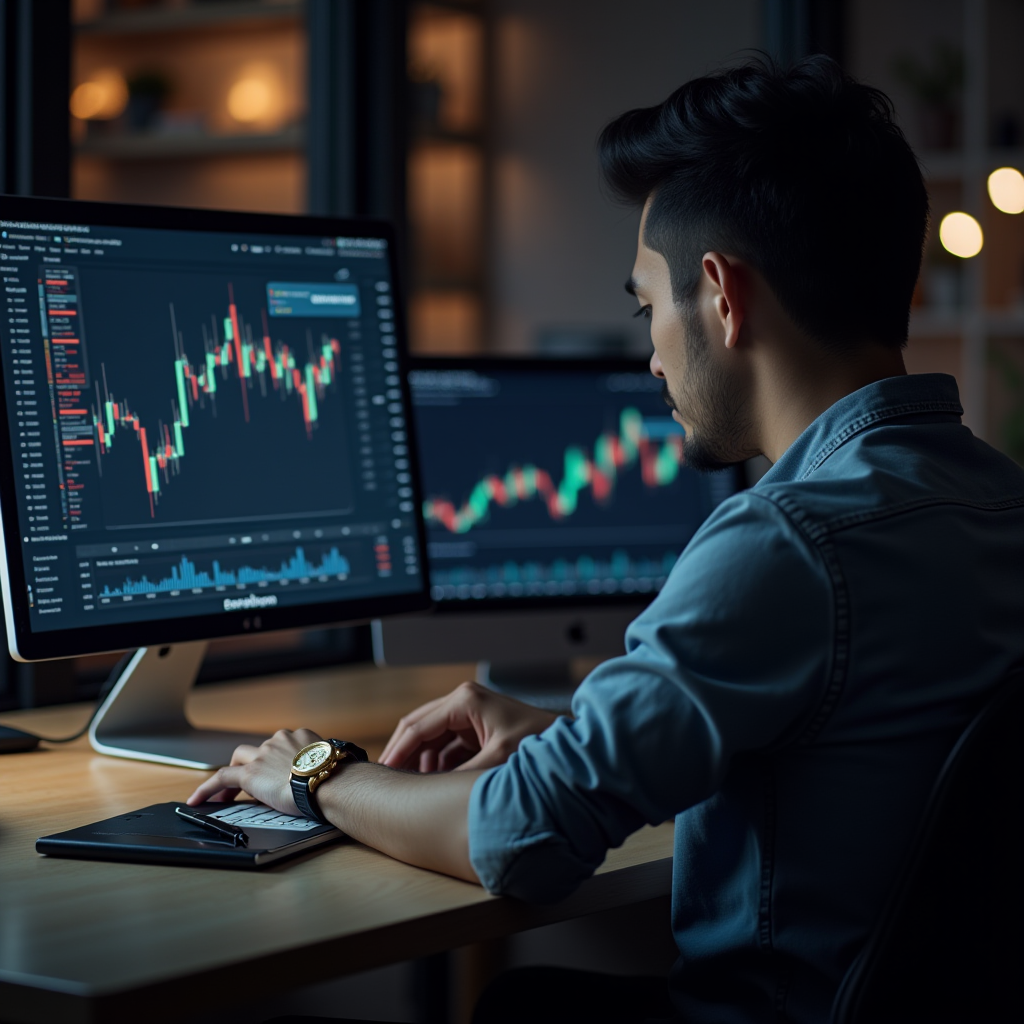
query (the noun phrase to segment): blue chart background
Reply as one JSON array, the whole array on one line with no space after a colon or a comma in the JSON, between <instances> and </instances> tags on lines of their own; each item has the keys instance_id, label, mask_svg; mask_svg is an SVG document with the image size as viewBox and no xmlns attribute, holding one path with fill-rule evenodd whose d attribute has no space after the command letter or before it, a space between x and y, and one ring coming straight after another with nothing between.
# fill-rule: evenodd
<instances>
[{"instance_id":1,"label":"blue chart background","mask_svg":"<svg viewBox=\"0 0 1024 1024\"><path fill-rule=\"evenodd\" d=\"M138 442L121 429L115 436L112 451L103 457L103 477L97 489L101 492L104 526L284 515L350 508L352 501L349 467L348 401L338 381L319 405L320 418L311 440L307 438L299 399L293 394L283 399L271 389L267 372L268 395L263 398L254 375L248 395L249 423L245 421L237 369L232 361L226 381L217 373L216 412L192 405L180 473L162 489L155 519L151 518ZM172 399L177 399L169 303L174 303L176 321L192 366L200 367L204 356L202 326L212 333L211 316L217 320L219 343L223 344L223 318L227 315L228 283L232 284L240 317L262 336L260 310L266 306L265 275L134 271L131 288L124 288L125 268L82 266L79 273L80 295L91 379L102 381L100 364L104 364L110 393L138 413L151 439L160 419L169 424ZM276 318L269 323L273 343L287 343L304 365L308 357L307 330L311 331L315 352L324 331L342 342L342 374L346 372L346 337L337 320ZM95 402L95 387L90 388L88 406Z\"/></svg>"},{"instance_id":2,"label":"blue chart background","mask_svg":"<svg viewBox=\"0 0 1024 1024\"><path fill-rule=\"evenodd\" d=\"M461 506L478 480L490 473L503 477L510 466L531 463L549 472L556 487L562 478L565 448L576 445L592 456L594 442L604 430L618 435L620 411L631 406L664 427L671 423L668 410L660 396L660 382L646 374L503 372L476 379L476 388L445 390L413 384L413 393L425 498L444 498ZM487 518L464 534L453 534L439 524L428 524L432 579L435 584L462 585L462 594L434 594L438 597L527 596L479 591L482 584L508 580L509 563L546 581L559 558L576 566L579 558L593 558L597 577L662 576L715 505L732 491L732 476L703 476L685 468L672 484L655 488L644 487L638 462L620 472L610 500L599 505L585 489L573 515L553 521L542 499L535 499L506 508L492 502ZM477 584L476 594L464 592L470 584Z\"/></svg>"}]
</instances>

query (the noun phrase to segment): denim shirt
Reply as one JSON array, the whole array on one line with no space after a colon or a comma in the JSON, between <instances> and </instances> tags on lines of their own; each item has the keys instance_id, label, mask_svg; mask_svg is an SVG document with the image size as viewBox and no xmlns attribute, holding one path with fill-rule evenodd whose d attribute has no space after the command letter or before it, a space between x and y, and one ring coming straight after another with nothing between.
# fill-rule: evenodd
<instances>
[{"instance_id":1,"label":"denim shirt","mask_svg":"<svg viewBox=\"0 0 1024 1024\"><path fill-rule=\"evenodd\" d=\"M722 503L691 540L657 599L628 627L625 655L600 665L577 689L572 710L475 783L469 809L470 861L487 890L535 902L565 897L637 828L675 818L672 923L680 954L671 981L673 999L684 1020L712 1022L826 1022L838 984L862 945L890 889L940 767L957 737L1003 674L1024 659L1024 471L964 428L954 378L933 374L883 379L842 398L813 422L755 487Z\"/></svg>"}]
</instances>

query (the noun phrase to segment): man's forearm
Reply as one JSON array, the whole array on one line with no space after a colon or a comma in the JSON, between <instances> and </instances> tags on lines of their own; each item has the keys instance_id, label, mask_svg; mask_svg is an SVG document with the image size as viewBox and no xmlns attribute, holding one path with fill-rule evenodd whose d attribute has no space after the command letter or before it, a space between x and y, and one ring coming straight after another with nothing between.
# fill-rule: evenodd
<instances>
[{"instance_id":1,"label":"man's forearm","mask_svg":"<svg viewBox=\"0 0 1024 1024\"><path fill-rule=\"evenodd\" d=\"M469 860L468 827L468 808L471 790L481 771L460 771L423 775L398 771L378 764L347 764L316 790L318 802L328 820L359 841L405 862L474 882L479 882Z\"/></svg>"}]
</instances>

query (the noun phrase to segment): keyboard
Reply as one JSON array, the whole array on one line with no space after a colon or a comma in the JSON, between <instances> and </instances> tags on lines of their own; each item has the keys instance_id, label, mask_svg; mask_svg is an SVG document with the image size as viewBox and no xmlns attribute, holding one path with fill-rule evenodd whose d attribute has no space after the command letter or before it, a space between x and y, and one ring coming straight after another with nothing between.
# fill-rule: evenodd
<instances>
[{"instance_id":1,"label":"keyboard","mask_svg":"<svg viewBox=\"0 0 1024 1024\"><path fill-rule=\"evenodd\" d=\"M320 823L308 818L291 816L277 811L264 805L248 802L230 803L222 809L209 813L209 817L240 827L275 829L303 832L322 827Z\"/></svg>"}]
</instances>

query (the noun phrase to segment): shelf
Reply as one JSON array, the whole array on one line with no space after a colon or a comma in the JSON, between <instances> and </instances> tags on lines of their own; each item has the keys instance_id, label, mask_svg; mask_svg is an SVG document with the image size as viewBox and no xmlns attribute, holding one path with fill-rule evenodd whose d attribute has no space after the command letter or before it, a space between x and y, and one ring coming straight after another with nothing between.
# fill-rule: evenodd
<instances>
[{"instance_id":1,"label":"shelf","mask_svg":"<svg viewBox=\"0 0 1024 1024\"><path fill-rule=\"evenodd\" d=\"M88 139L75 146L76 155L118 160L136 160L201 157L253 153L267 153L301 150L305 144L305 126L295 125L273 134L237 134L209 135L198 133L185 133L177 134L156 132L118 135Z\"/></svg>"},{"instance_id":2,"label":"shelf","mask_svg":"<svg viewBox=\"0 0 1024 1024\"><path fill-rule=\"evenodd\" d=\"M182 7L156 7L149 9L114 11L92 20L74 25L73 32L83 35L122 35L177 31L199 30L251 21L296 20L305 10L304 0L219 0L219 2L197 3Z\"/></svg>"},{"instance_id":3,"label":"shelf","mask_svg":"<svg viewBox=\"0 0 1024 1024\"><path fill-rule=\"evenodd\" d=\"M932 310L917 308L912 311L909 334L911 338L948 336L961 334L967 330L980 327L987 336L1005 336L1024 335L1024 310L990 310L979 313L969 309L955 310Z\"/></svg>"}]
</instances>

